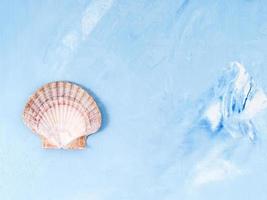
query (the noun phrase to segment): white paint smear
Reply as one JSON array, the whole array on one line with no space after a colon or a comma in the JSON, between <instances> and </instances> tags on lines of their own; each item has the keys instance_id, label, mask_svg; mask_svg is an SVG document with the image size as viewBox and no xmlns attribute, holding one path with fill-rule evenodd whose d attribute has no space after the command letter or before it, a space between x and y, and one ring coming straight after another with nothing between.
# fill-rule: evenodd
<instances>
[{"instance_id":1,"label":"white paint smear","mask_svg":"<svg viewBox=\"0 0 267 200\"><path fill-rule=\"evenodd\" d=\"M231 178L237 175L241 174L241 170L238 169L234 164L229 161L222 159L210 159L198 164L196 170L196 175L194 179L194 185L196 186L200 186L204 184L209 184L207 183L222 181L226 179Z\"/></svg>"},{"instance_id":2,"label":"white paint smear","mask_svg":"<svg viewBox=\"0 0 267 200\"><path fill-rule=\"evenodd\" d=\"M255 140L256 131L253 124L253 119L256 114L266 109L267 105L267 97L264 91L259 87L256 84L252 77L249 75L244 66L237 62L233 62L230 66L221 77L217 86L213 88L214 95L209 97L208 104L203 114L203 118L207 121L210 126L211 131L216 132L220 124L232 137L237 138L247 135L251 140Z\"/></svg>"},{"instance_id":3,"label":"white paint smear","mask_svg":"<svg viewBox=\"0 0 267 200\"><path fill-rule=\"evenodd\" d=\"M77 47L79 39L78 36L78 34L74 32L71 32L64 36L62 40L63 45L71 50L73 50Z\"/></svg>"},{"instance_id":4,"label":"white paint smear","mask_svg":"<svg viewBox=\"0 0 267 200\"><path fill-rule=\"evenodd\" d=\"M66 33L64 35L61 39L59 45L53 50L48 52L48 59L52 56L52 64L55 72L62 73L67 64L72 60L75 51L82 42L84 40L87 38L107 12L111 7L113 3L113 0L92 0L88 6L85 9L81 17L78 22L78 27L73 28Z\"/></svg>"},{"instance_id":5,"label":"white paint smear","mask_svg":"<svg viewBox=\"0 0 267 200\"><path fill-rule=\"evenodd\" d=\"M193 183L193 185L197 187L214 182L217 182L236 177L237 176L242 174L242 172L232 161L224 159L223 156L223 152L226 148L225 145L216 145L211 151L208 155L198 162L194 170Z\"/></svg>"},{"instance_id":6,"label":"white paint smear","mask_svg":"<svg viewBox=\"0 0 267 200\"><path fill-rule=\"evenodd\" d=\"M112 6L113 0L95 0L88 6L82 18L81 23L81 28L83 37L85 38L90 34L97 24L110 8Z\"/></svg>"}]
</instances>

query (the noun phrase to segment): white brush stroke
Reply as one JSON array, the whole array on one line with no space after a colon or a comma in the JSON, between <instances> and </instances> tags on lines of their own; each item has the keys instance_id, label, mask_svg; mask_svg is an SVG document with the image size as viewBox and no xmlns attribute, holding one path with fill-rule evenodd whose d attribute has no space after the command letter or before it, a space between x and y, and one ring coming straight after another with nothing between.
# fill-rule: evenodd
<instances>
[{"instance_id":1,"label":"white brush stroke","mask_svg":"<svg viewBox=\"0 0 267 200\"><path fill-rule=\"evenodd\" d=\"M210 102L203 114L203 119L209 123L210 128L213 132L217 131L221 124L228 133L234 138L239 138L244 135L248 135L251 140L254 140L256 135L254 126L252 121L255 116L260 112L266 109L267 105L267 97L264 91L256 85L254 81L250 75L249 75L244 66L237 62L232 62L230 66L222 77L220 81L220 85L217 87L215 87L215 93ZM233 107L239 108L239 113L237 109L233 109Z\"/></svg>"},{"instance_id":2,"label":"white brush stroke","mask_svg":"<svg viewBox=\"0 0 267 200\"><path fill-rule=\"evenodd\" d=\"M83 37L84 38L89 37L87 36L91 33L98 23L110 8L112 6L113 2L113 0L95 0L88 6L81 20L81 30Z\"/></svg>"},{"instance_id":3,"label":"white brush stroke","mask_svg":"<svg viewBox=\"0 0 267 200\"><path fill-rule=\"evenodd\" d=\"M61 73L64 69L67 64L72 60L76 50L81 45L84 40L86 40L95 28L111 7L113 4L113 0L92 0L86 8L83 13L80 19L77 27L70 30L61 38L59 43L54 50L48 52L48 57L51 57L52 61L51 65L54 67L53 72Z\"/></svg>"},{"instance_id":4,"label":"white brush stroke","mask_svg":"<svg viewBox=\"0 0 267 200\"><path fill-rule=\"evenodd\" d=\"M79 38L78 39L78 34L75 32L71 32L67 34L63 37L62 42L62 43L64 46L72 51L78 46Z\"/></svg>"},{"instance_id":5,"label":"white brush stroke","mask_svg":"<svg viewBox=\"0 0 267 200\"><path fill-rule=\"evenodd\" d=\"M266 109L267 105L267 98L265 92L262 90L258 90L260 91L257 91L252 100L247 104L246 108L242 114L242 118L245 119L252 119L258 113Z\"/></svg>"},{"instance_id":6,"label":"white brush stroke","mask_svg":"<svg viewBox=\"0 0 267 200\"><path fill-rule=\"evenodd\" d=\"M216 131L216 130L218 126L221 121L222 116L220 110L221 110L221 106L220 102L216 101L213 103L211 103L211 104L207 109L204 114L204 118L206 118L210 123L211 129L212 131Z\"/></svg>"},{"instance_id":7,"label":"white brush stroke","mask_svg":"<svg viewBox=\"0 0 267 200\"><path fill-rule=\"evenodd\" d=\"M208 183L222 181L225 179L231 178L236 176L237 175L241 174L241 170L239 168L229 161L222 159L217 158L219 159L214 159L206 160L202 163L199 163L196 168L196 175L193 182L195 186L201 186Z\"/></svg>"},{"instance_id":8,"label":"white brush stroke","mask_svg":"<svg viewBox=\"0 0 267 200\"><path fill-rule=\"evenodd\" d=\"M194 171L193 182L193 186L198 187L214 182L217 182L233 178L237 176L242 175L242 170L229 160L224 159L223 156L222 151L226 148L223 146L218 146L220 147L215 147L208 156L207 156L202 160L197 163L195 168Z\"/></svg>"}]
</instances>

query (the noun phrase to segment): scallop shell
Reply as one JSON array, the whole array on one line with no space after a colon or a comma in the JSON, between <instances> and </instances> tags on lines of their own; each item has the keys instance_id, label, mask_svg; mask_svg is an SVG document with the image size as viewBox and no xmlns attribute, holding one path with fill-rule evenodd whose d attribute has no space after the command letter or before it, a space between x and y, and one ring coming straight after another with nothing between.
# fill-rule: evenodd
<instances>
[{"instance_id":1,"label":"scallop shell","mask_svg":"<svg viewBox=\"0 0 267 200\"><path fill-rule=\"evenodd\" d=\"M96 132L101 127L101 114L97 105L93 98L82 88L72 83L60 81L61 82L54 82L46 84L31 96L25 107L23 115L23 119L25 123L32 131L40 136L43 144L43 148L54 148L77 149L81 149L85 147L86 143L86 136Z\"/></svg>"}]
</instances>

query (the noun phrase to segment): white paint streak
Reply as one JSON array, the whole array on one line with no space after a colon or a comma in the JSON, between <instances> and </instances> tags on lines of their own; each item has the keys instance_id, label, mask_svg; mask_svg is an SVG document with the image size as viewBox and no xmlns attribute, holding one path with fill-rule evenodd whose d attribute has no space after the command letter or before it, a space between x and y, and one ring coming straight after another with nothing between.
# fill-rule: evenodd
<instances>
[{"instance_id":1,"label":"white paint streak","mask_svg":"<svg viewBox=\"0 0 267 200\"><path fill-rule=\"evenodd\" d=\"M242 171L233 163L229 160L224 159L223 156L223 150L226 148L225 145L218 145L220 146L215 146L207 156L199 162L198 162L194 171L193 182L193 186L197 186L198 187L213 182L217 182L222 181L226 179L233 178L237 176L242 174Z\"/></svg>"},{"instance_id":2,"label":"white paint streak","mask_svg":"<svg viewBox=\"0 0 267 200\"><path fill-rule=\"evenodd\" d=\"M66 34L64 38L63 36L62 42L65 47L68 48L73 51L77 46L79 41L78 34L75 32L71 32L67 34Z\"/></svg>"},{"instance_id":3,"label":"white paint streak","mask_svg":"<svg viewBox=\"0 0 267 200\"><path fill-rule=\"evenodd\" d=\"M244 66L237 62L232 62L230 66L226 71L221 78L219 82L219 86L215 87L215 91L214 95L210 97L212 99L208 103L207 107L203 114L203 117L209 124L211 131L215 132L220 124L222 124L222 126L231 136L235 138L239 138L244 135L248 135L251 140L255 139L256 131L253 124L253 120L256 114L266 109L267 105L267 97L264 91L259 87L255 83L253 79L246 70Z\"/></svg>"},{"instance_id":4,"label":"white paint streak","mask_svg":"<svg viewBox=\"0 0 267 200\"><path fill-rule=\"evenodd\" d=\"M265 92L262 90L258 90L255 94L253 99L250 100L247 105L246 108L242 114L242 117L246 119L251 119L258 113L266 109L267 105L267 98Z\"/></svg>"},{"instance_id":5,"label":"white paint streak","mask_svg":"<svg viewBox=\"0 0 267 200\"><path fill-rule=\"evenodd\" d=\"M204 118L210 123L211 129L212 131L216 131L221 120L222 115L220 109L221 109L221 105L219 101L212 103L208 108L204 114Z\"/></svg>"},{"instance_id":6,"label":"white paint streak","mask_svg":"<svg viewBox=\"0 0 267 200\"><path fill-rule=\"evenodd\" d=\"M241 170L237 168L234 164L229 161L222 159L219 158L215 159L210 159L206 160L201 163L198 164L196 168L196 175L194 179L194 184L195 186L199 186L213 182L223 181L223 180L234 177L235 176L241 174Z\"/></svg>"},{"instance_id":7,"label":"white paint streak","mask_svg":"<svg viewBox=\"0 0 267 200\"><path fill-rule=\"evenodd\" d=\"M73 59L73 55L75 51L82 42L83 40L87 39L90 34L111 7L113 3L113 0L92 0L88 6L87 6L78 22L79 26L68 31L61 39L60 42L53 51L49 52L48 60L50 56L51 56L54 68L58 73L62 73L66 65Z\"/></svg>"},{"instance_id":8,"label":"white paint streak","mask_svg":"<svg viewBox=\"0 0 267 200\"><path fill-rule=\"evenodd\" d=\"M235 88L238 90L243 90L245 87L247 91L248 90L249 90L247 82L248 84L249 82L250 77L249 75L246 71L244 67L244 66L237 62L232 62L230 68L230 70L235 69L236 69L238 73L237 72L237 76L235 82Z\"/></svg>"},{"instance_id":9,"label":"white paint streak","mask_svg":"<svg viewBox=\"0 0 267 200\"><path fill-rule=\"evenodd\" d=\"M82 34L84 38L88 37L88 36L96 26L98 23L110 8L112 6L113 0L95 0L88 6L82 18L81 23L81 28Z\"/></svg>"}]
</instances>

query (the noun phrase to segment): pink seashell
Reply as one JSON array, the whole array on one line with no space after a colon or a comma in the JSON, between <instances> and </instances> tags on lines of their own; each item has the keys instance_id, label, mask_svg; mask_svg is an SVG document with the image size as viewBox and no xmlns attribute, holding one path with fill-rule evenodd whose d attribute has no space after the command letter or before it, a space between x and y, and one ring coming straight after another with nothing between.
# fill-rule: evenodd
<instances>
[{"instance_id":1,"label":"pink seashell","mask_svg":"<svg viewBox=\"0 0 267 200\"><path fill-rule=\"evenodd\" d=\"M59 81L46 84L34 93L29 99L25 107L23 115L23 119L25 123L30 129L41 137L43 145L43 148L53 148L76 149L81 149L86 147L86 136L94 133L101 127L101 114L97 105L93 98L82 88L74 84L67 82Z\"/></svg>"}]
</instances>

